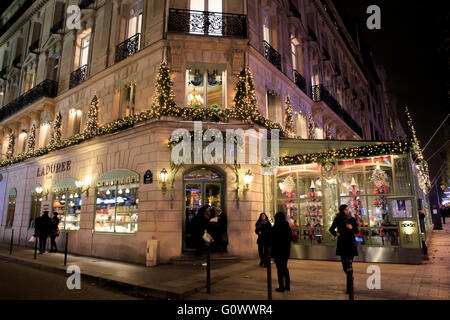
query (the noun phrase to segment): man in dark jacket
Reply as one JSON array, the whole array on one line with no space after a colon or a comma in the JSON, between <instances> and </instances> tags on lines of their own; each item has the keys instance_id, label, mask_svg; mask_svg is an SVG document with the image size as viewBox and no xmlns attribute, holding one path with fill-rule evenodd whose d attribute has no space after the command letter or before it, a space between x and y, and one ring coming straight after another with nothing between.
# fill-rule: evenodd
<instances>
[{"instance_id":1,"label":"man in dark jacket","mask_svg":"<svg viewBox=\"0 0 450 320\"><path fill-rule=\"evenodd\" d=\"M39 248L40 254L46 253L45 252L47 239L51 232L51 219L48 214L50 213L48 211L44 211L42 216L36 218L35 223L35 234L39 239Z\"/></svg>"},{"instance_id":2,"label":"man in dark jacket","mask_svg":"<svg viewBox=\"0 0 450 320\"><path fill-rule=\"evenodd\" d=\"M340 256L344 272L347 274L347 292L348 294L353 281L353 271L352 264L354 257L358 255L355 236L358 232L358 227L355 218L351 216L348 206L344 204L339 207L339 212L336 216L329 230L330 233L337 238L337 242L336 255Z\"/></svg>"},{"instance_id":3,"label":"man in dark jacket","mask_svg":"<svg viewBox=\"0 0 450 320\"><path fill-rule=\"evenodd\" d=\"M279 292L290 291L290 278L289 271L287 265L290 254L291 242L293 237L291 228L286 220L285 214L282 212L278 212L275 216L275 222L271 232L271 253L276 265L279 287L275 290Z\"/></svg>"}]
</instances>

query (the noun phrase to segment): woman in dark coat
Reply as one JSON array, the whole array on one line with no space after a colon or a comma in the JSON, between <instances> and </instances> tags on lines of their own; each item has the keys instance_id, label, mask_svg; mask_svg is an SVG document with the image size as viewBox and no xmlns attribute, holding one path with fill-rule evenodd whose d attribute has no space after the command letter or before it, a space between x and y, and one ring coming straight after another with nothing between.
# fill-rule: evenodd
<instances>
[{"instance_id":1,"label":"woman in dark coat","mask_svg":"<svg viewBox=\"0 0 450 320\"><path fill-rule=\"evenodd\" d=\"M257 241L259 257L260 257L260 266L267 267L267 261L270 242L270 234L272 226L265 213L261 213L255 225L255 232L258 236Z\"/></svg>"},{"instance_id":2,"label":"woman in dark coat","mask_svg":"<svg viewBox=\"0 0 450 320\"><path fill-rule=\"evenodd\" d=\"M202 237L204 232L208 228L210 212L210 205L206 205L200 208L199 207L197 214L193 217L192 222L192 234L194 242L195 250L195 255L198 257L202 256L203 251L205 246L204 241Z\"/></svg>"},{"instance_id":3,"label":"woman in dark coat","mask_svg":"<svg viewBox=\"0 0 450 320\"><path fill-rule=\"evenodd\" d=\"M276 264L279 287L275 291L281 292L290 290L290 280L289 271L287 265L290 254L291 242L293 238L291 229L288 222L287 223L285 215L282 211L275 214L275 223L272 229L271 234L271 252Z\"/></svg>"},{"instance_id":4,"label":"woman in dark coat","mask_svg":"<svg viewBox=\"0 0 450 320\"><path fill-rule=\"evenodd\" d=\"M334 236L337 236L337 244L336 255L340 256L344 272L347 274L347 294L349 291L350 283L353 279L353 271L352 264L354 256L358 256L356 241L355 236L358 232L358 228L357 223L354 217L352 217L348 206L344 204L339 207L339 211L328 231Z\"/></svg>"},{"instance_id":5,"label":"woman in dark coat","mask_svg":"<svg viewBox=\"0 0 450 320\"><path fill-rule=\"evenodd\" d=\"M53 212L53 216L51 222L51 232L50 236L51 240L51 247L50 252L57 252L56 237L60 236L59 235L59 228L58 228L60 220L58 217L58 213L57 212Z\"/></svg>"}]
</instances>

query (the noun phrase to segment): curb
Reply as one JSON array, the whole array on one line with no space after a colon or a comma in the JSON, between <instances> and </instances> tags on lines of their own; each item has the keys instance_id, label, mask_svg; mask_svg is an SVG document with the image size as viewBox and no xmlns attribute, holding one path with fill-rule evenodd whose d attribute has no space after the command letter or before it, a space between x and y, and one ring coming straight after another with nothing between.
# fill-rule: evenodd
<instances>
[{"instance_id":1,"label":"curb","mask_svg":"<svg viewBox=\"0 0 450 320\"><path fill-rule=\"evenodd\" d=\"M121 281L106 278L90 274L82 273L81 276L84 280L92 281L101 286L115 289L125 294L146 299L167 300L184 300L189 296L200 291L206 287L204 285L191 289L181 293L173 292L165 290L135 285ZM12 262L48 271L62 273L67 275L65 267L61 265L61 267L47 265L32 261L2 254L0 252L0 260Z\"/></svg>"}]
</instances>

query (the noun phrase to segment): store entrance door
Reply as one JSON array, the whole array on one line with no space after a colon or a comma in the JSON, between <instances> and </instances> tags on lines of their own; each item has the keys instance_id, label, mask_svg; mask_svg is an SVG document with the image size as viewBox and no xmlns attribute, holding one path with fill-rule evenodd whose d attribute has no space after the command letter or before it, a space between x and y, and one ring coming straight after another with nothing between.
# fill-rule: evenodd
<instances>
[{"instance_id":1,"label":"store entrance door","mask_svg":"<svg viewBox=\"0 0 450 320\"><path fill-rule=\"evenodd\" d=\"M218 207L224 210L223 205L223 196L224 192L223 175L216 171L209 168L200 167L189 171L184 174L183 181L184 206L183 207L183 251L191 251L195 249L195 245L193 235L192 219L198 212L201 207L207 204Z\"/></svg>"}]
</instances>

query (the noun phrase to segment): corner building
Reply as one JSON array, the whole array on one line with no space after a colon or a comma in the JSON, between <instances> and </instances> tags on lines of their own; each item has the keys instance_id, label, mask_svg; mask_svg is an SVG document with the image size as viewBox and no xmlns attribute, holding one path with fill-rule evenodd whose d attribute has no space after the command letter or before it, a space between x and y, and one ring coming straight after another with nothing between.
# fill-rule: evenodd
<instances>
[{"instance_id":1,"label":"corner building","mask_svg":"<svg viewBox=\"0 0 450 320\"><path fill-rule=\"evenodd\" d=\"M359 49L331 1L186 0L93 1L18 0L13 2L0 17L0 145L1 153L0 212L1 216L0 239L8 242L13 228L15 232L14 242L25 245L34 232L34 220L46 208L58 212L61 219L60 230L70 232L69 252L144 264L147 240L154 238L160 241L159 262L166 262L191 250L190 220L200 206L207 203L220 205L227 215L228 253L245 258L257 255L254 227L258 214L264 210L271 214L278 207L262 200L277 201L269 181L262 176L260 164L242 166L239 170L227 165L185 165L175 168L171 166L168 141L173 129L184 128L193 131L193 122L170 116L150 120L49 152L35 153L51 145L56 123L60 123L62 141L76 139L88 128L90 107L96 97L98 108L98 122L100 126L141 113L151 108L157 74L163 60L169 65L177 107L231 109L238 75L245 66L252 71L259 114L285 128L286 98L292 102L294 130L293 141L310 141L316 146L331 140L338 147L341 140L348 140L347 145L393 140L405 134L398 121L395 102L385 87L386 76L384 70ZM212 122L204 119L203 128L214 127L222 130L244 127L242 121ZM248 191L243 187L244 175L249 169L254 176ZM162 170L168 171L169 179L165 186L159 177ZM79 29L72 16L79 10L81 16ZM317 148L306 142L307 151L315 152ZM251 127L258 129L258 125L245 125L244 129Z\"/></svg>"}]
</instances>

